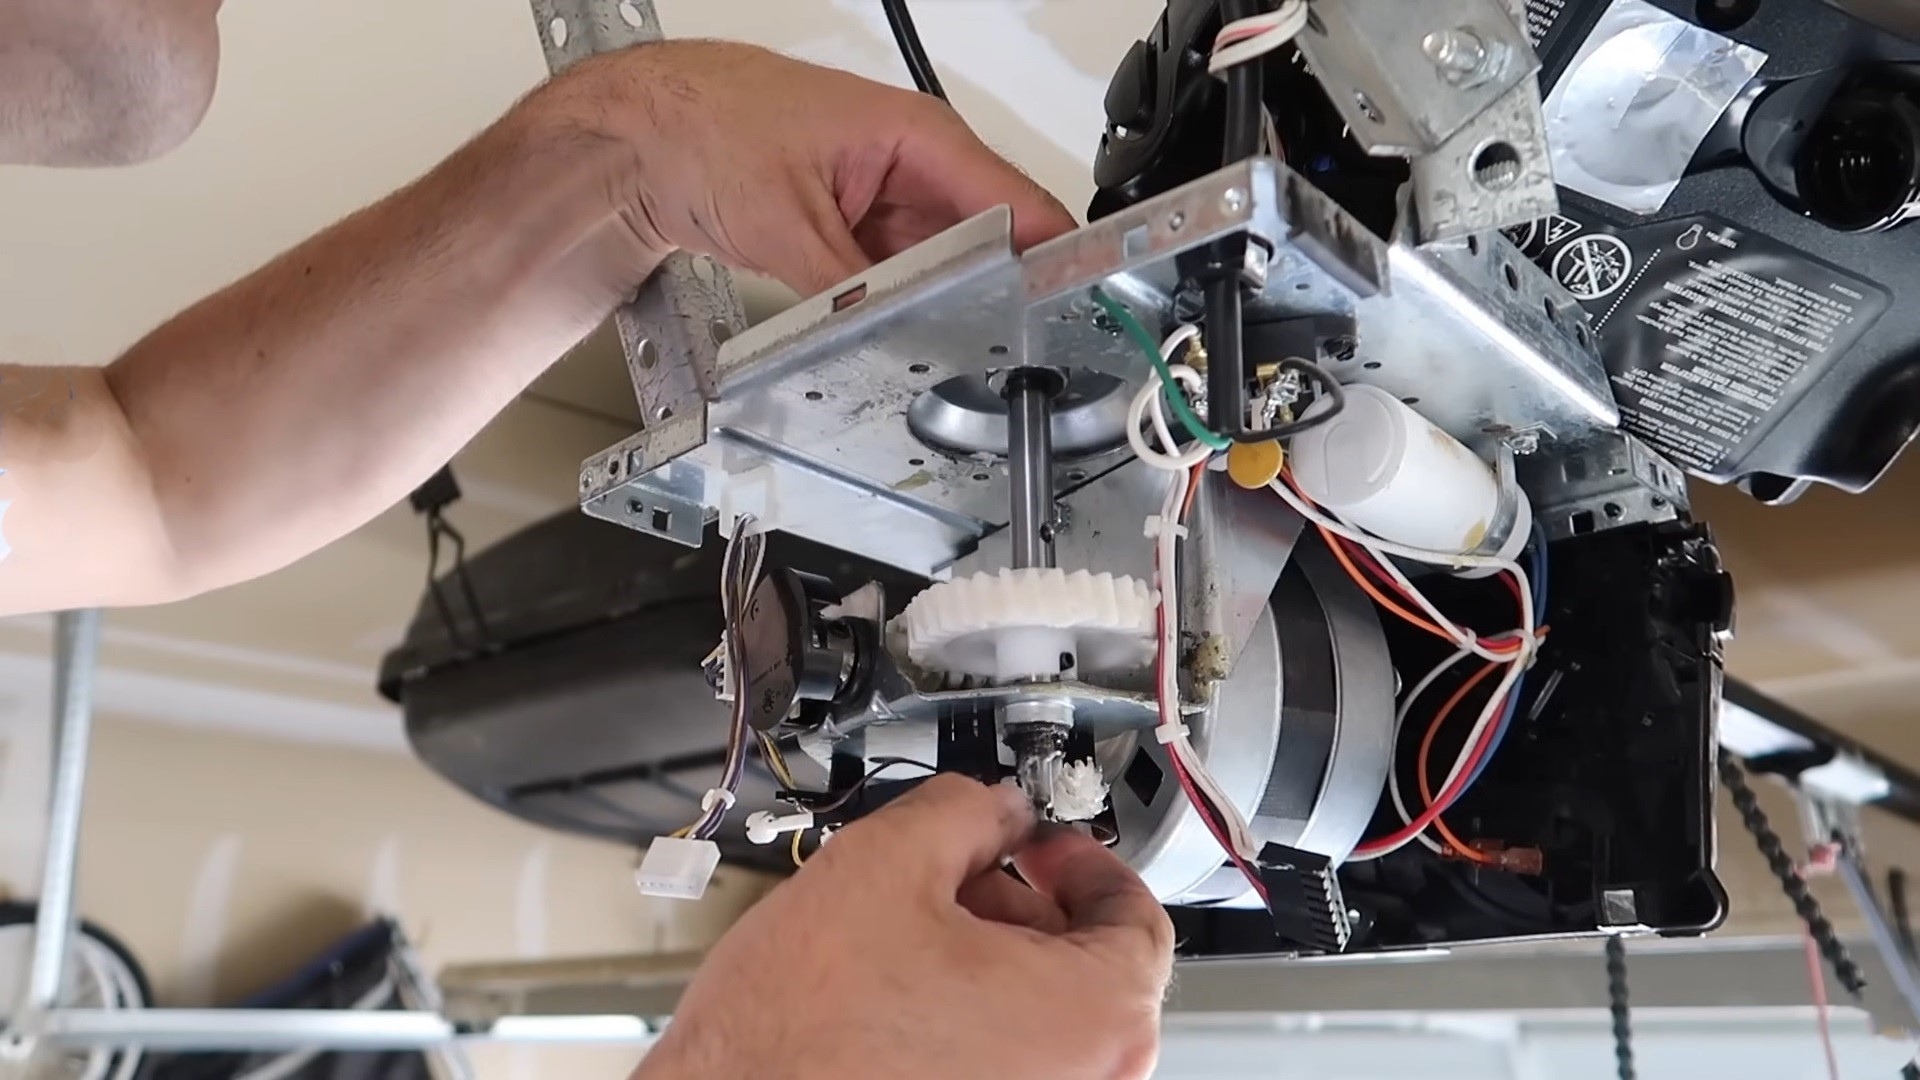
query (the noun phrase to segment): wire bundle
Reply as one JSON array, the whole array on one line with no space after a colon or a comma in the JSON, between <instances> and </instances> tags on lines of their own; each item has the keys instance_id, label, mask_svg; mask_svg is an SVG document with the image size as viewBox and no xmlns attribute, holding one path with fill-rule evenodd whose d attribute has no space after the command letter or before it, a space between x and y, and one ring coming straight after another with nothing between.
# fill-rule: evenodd
<instances>
[{"instance_id":1,"label":"wire bundle","mask_svg":"<svg viewBox=\"0 0 1920 1080\"><path fill-rule=\"evenodd\" d=\"M1173 774L1200 818L1258 895L1266 899L1266 887L1254 866L1261 848L1238 809L1222 792L1193 747L1180 713L1178 682L1178 585L1177 548L1186 531L1184 523L1206 468L1204 459L1172 479L1160 515L1147 521L1147 533L1156 540L1155 572L1160 595L1156 619L1158 637L1155 658L1155 681L1159 723L1155 734L1166 747Z\"/></svg>"},{"instance_id":2,"label":"wire bundle","mask_svg":"<svg viewBox=\"0 0 1920 1080\"><path fill-rule=\"evenodd\" d=\"M1454 838L1439 818L1476 780L1511 725L1519 700L1517 685L1539 646L1538 613L1545 605L1545 549L1536 543L1532 576L1510 559L1416 549L1366 534L1308 501L1285 477L1271 488L1319 530L1343 567L1384 609L1455 645L1456 652L1427 675L1406 696L1396 716L1396 732L1422 695L1455 665L1470 655L1487 663L1452 695L1430 724L1420 752L1423 811L1409 812L1395 771L1391 791L1405 828L1357 848L1353 858L1374 858L1418 840L1435 851L1445 850L1424 832L1434 827L1459 855L1485 863L1493 859ZM1180 714L1178 683L1178 547L1197 487L1209 463L1230 441L1207 428L1194 416L1187 397L1200 391L1203 377L1192 367L1171 362L1200 332L1183 324L1158 345L1125 307L1096 290L1093 298L1148 355L1158 378L1136 393L1129 410L1128 439L1136 455L1149 466L1174 473L1160 514L1146 522L1146 533L1156 541L1155 571L1159 592L1155 678L1159 714L1158 737L1167 747L1175 775L1199 816L1258 893L1265 889L1254 867L1260 847L1237 808L1224 796L1193 748ZM1445 616L1393 561L1395 557L1456 569L1491 569L1506 576L1521 612L1519 628L1485 637ZM1436 796L1426 778L1425 761L1441 724L1480 683L1503 667L1504 672ZM1170 410L1193 439L1183 447L1171 430Z\"/></svg>"},{"instance_id":3,"label":"wire bundle","mask_svg":"<svg viewBox=\"0 0 1920 1080\"><path fill-rule=\"evenodd\" d=\"M1310 14L1306 0L1287 0L1276 11L1228 22L1216 37L1208 68L1211 74L1220 74L1237 65L1256 60L1281 48L1293 40L1308 24Z\"/></svg>"},{"instance_id":4,"label":"wire bundle","mask_svg":"<svg viewBox=\"0 0 1920 1080\"><path fill-rule=\"evenodd\" d=\"M736 800L742 777L751 729L747 717L749 694L746 659L738 630L738 620L760 578L764 563L766 534L754 531L755 517L745 513L737 518L726 549L721 572L721 587L726 665L733 687L727 748L720 781L701 798L702 816L673 835L711 840ZM760 746L777 776L785 772L785 763L767 736L760 735ZM781 782L790 782L790 773Z\"/></svg>"}]
</instances>

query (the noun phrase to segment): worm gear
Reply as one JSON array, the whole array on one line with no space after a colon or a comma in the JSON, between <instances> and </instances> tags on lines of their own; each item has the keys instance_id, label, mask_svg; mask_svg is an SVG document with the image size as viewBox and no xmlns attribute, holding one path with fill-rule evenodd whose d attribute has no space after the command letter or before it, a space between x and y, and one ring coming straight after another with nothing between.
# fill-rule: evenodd
<instances>
[{"instance_id":1,"label":"worm gear","mask_svg":"<svg viewBox=\"0 0 1920 1080\"><path fill-rule=\"evenodd\" d=\"M1151 588L1135 578L1049 568L1027 568L985 573L932 586L915 599L902 615L908 654L913 663L930 670L1000 680L1054 678L1070 668L1084 672L1121 670L1146 663L1154 655L1155 601Z\"/></svg>"}]
</instances>

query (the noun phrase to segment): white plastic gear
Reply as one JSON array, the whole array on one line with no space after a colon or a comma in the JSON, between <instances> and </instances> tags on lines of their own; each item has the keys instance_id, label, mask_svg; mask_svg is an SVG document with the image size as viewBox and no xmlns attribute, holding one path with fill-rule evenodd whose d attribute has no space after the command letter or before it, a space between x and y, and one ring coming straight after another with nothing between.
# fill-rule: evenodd
<instances>
[{"instance_id":1,"label":"white plastic gear","mask_svg":"<svg viewBox=\"0 0 1920 1080\"><path fill-rule=\"evenodd\" d=\"M1146 663L1153 655L1156 625L1154 593L1144 582L1125 576L1045 568L1004 569L934 585L915 598L902 615L908 656L915 664L930 670L1001 680L1055 677L1061 674L1063 654L1071 654L1074 668L1084 672L1121 670Z\"/></svg>"}]
</instances>

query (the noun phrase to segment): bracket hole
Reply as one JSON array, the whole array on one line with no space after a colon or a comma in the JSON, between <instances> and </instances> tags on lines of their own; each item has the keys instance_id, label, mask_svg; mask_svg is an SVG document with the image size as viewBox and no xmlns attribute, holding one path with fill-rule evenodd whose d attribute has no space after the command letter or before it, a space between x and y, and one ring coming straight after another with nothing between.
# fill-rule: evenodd
<instances>
[{"instance_id":1,"label":"bracket hole","mask_svg":"<svg viewBox=\"0 0 1920 1080\"><path fill-rule=\"evenodd\" d=\"M654 410L654 418L656 422L663 422L671 419L674 414L673 409L669 406L661 405Z\"/></svg>"},{"instance_id":2,"label":"bracket hole","mask_svg":"<svg viewBox=\"0 0 1920 1080\"><path fill-rule=\"evenodd\" d=\"M916 457L908 459L909 466L917 468L922 467L926 464L925 459Z\"/></svg>"},{"instance_id":3,"label":"bracket hole","mask_svg":"<svg viewBox=\"0 0 1920 1080\"><path fill-rule=\"evenodd\" d=\"M1519 152L1512 144L1502 141L1495 141L1482 148L1475 156L1470 168L1474 182L1482 188L1491 191L1502 191L1512 188L1518 183L1521 173L1521 158Z\"/></svg>"},{"instance_id":4,"label":"bracket hole","mask_svg":"<svg viewBox=\"0 0 1920 1080\"><path fill-rule=\"evenodd\" d=\"M1624 513L1623 508L1618 503L1608 502L1603 507L1603 511L1608 518L1613 520L1617 520L1623 517Z\"/></svg>"},{"instance_id":5,"label":"bracket hole","mask_svg":"<svg viewBox=\"0 0 1920 1080\"><path fill-rule=\"evenodd\" d=\"M865 282L854 286L833 297L832 304L832 311L838 313L849 309L863 301L867 297L868 290Z\"/></svg>"},{"instance_id":6,"label":"bracket hole","mask_svg":"<svg viewBox=\"0 0 1920 1080\"><path fill-rule=\"evenodd\" d=\"M1128 788L1143 805L1151 805L1164 780L1164 771L1144 749L1138 749L1123 774L1123 778Z\"/></svg>"},{"instance_id":7,"label":"bracket hole","mask_svg":"<svg viewBox=\"0 0 1920 1080\"><path fill-rule=\"evenodd\" d=\"M990 480L990 474L983 472L972 474L972 479L979 482L984 482Z\"/></svg>"},{"instance_id":8,"label":"bracket hole","mask_svg":"<svg viewBox=\"0 0 1920 1080\"><path fill-rule=\"evenodd\" d=\"M637 350L637 361L642 370L651 370L656 367L659 361L659 351L652 339L642 339Z\"/></svg>"},{"instance_id":9,"label":"bracket hole","mask_svg":"<svg viewBox=\"0 0 1920 1080\"><path fill-rule=\"evenodd\" d=\"M817 402L824 399L824 394L816 390L810 390L805 392L805 398L809 401Z\"/></svg>"},{"instance_id":10,"label":"bracket hole","mask_svg":"<svg viewBox=\"0 0 1920 1080\"><path fill-rule=\"evenodd\" d=\"M1002 344L996 344L990 346L988 350L989 353L996 356L1003 356L1008 354L1008 347Z\"/></svg>"},{"instance_id":11,"label":"bracket hole","mask_svg":"<svg viewBox=\"0 0 1920 1080\"><path fill-rule=\"evenodd\" d=\"M930 365L923 363L914 363L909 365L908 371L913 374L922 375L929 373L931 369Z\"/></svg>"},{"instance_id":12,"label":"bracket hole","mask_svg":"<svg viewBox=\"0 0 1920 1080\"><path fill-rule=\"evenodd\" d=\"M1503 279L1510 290L1518 291L1520 284L1519 274L1515 267L1510 263L1503 266Z\"/></svg>"},{"instance_id":13,"label":"bracket hole","mask_svg":"<svg viewBox=\"0 0 1920 1080\"><path fill-rule=\"evenodd\" d=\"M665 532L670 530L672 523L672 512L663 508L654 508L651 513L650 525L654 532Z\"/></svg>"}]
</instances>

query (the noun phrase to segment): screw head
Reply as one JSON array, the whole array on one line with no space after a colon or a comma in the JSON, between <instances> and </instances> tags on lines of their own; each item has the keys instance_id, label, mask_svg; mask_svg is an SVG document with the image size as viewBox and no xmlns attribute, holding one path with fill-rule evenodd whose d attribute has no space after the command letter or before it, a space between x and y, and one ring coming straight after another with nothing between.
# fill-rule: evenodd
<instances>
[{"instance_id":1,"label":"screw head","mask_svg":"<svg viewBox=\"0 0 1920 1080\"><path fill-rule=\"evenodd\" d=\"M1507 438L1506 443L1508 447L1514 454L1522 456L1529 455L1537 451L1539 447L1539 437L1537 432L1529 430L1515 432Z\"/></svg>"},{"instance_id":2,"label":"screw head","mask_svg":"<svg viewBox=\"0 0 1920 1080\"><path fill-rule=\"evenodd\" d=\"M1168 226L1170 230L1177 231L1184 227L1186 220L1184 212L1175 210L1170 216L1168 220Z\"/></svg>"},{"instance_id":3,"label":"screw head","mask_svg":"<svg viewBox=\"0 0 1920 1080\"><path fill-rule=\"evenodd\" d=\"M1221 208L1229 213L1238 213L1245 209L1247 202L1247 193L1239 187L1228 188L1221 196Z\"/></svg>"}]
</instances>

